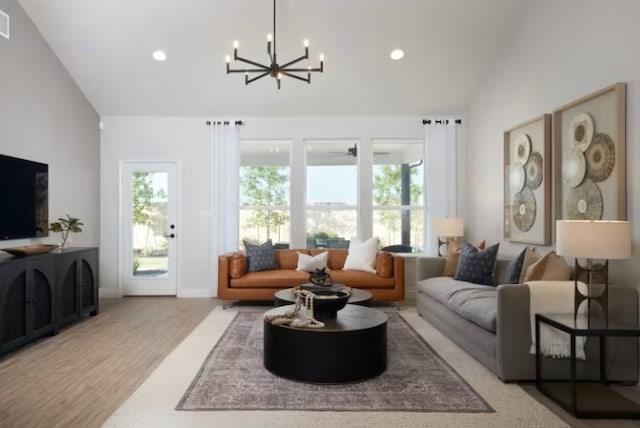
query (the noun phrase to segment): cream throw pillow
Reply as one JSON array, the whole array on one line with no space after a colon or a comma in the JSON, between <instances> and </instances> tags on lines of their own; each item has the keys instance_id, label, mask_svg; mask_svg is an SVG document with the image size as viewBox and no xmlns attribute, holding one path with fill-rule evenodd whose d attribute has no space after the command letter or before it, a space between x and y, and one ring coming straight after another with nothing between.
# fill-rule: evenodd
<instances>
[{"instance_id":1,"label":"cream throw pillow","mask_svg":"<svg viewBox=\"0 0 640 428\"><path fill-rule=\"evenodd\" d=\"M533 264L539 260L541 256L539 254L536 249L531 247L527 247L526 250L524 259L520 274L519 281L520 284L524 283L528 268Z\"/></svg>"},{"instance_id":2,"label":"cream throw pillow","mask_svg":"<svg viewBox=\"0 0 640 428\"><path fill-rule=\"evenodd\" d=\"M551 251L531 265L526 271L524 282L533 281L558 281L569 280L571 275L570 269L563 257L557 255L555 251Z\"/></svg>"},{"instance_id":3,"label":"cream throw pillow","mask_svg":"<svg viewBox=\"0 0 640 428\"><path fill-rule=\"evenodd\" d=\"M310 272L315 272L316 269L320 269L327 268L327 264L329 255L328 250L314 256L308 255L298 252L298 262L296 270L299 271Z\"/></svg>"},{"instance_id":4,"label":"cream throw pillow","mask_svg":"<svg viewBox=\"0 0 640 428\"><path fill-rule=\"evenodd\" d=\"M373 237L363 243L359 240L352 238L349 244L348 254L344 265L343 270L366 271L364 272L376 273L374 268L379 242L377 237Z\"/></svg>"}]
</instances>

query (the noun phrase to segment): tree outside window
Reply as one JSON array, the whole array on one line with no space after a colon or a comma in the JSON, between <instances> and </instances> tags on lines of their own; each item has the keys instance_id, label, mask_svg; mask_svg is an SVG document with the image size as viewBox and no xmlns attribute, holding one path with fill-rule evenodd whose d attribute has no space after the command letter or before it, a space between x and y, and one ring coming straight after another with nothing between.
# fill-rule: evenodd
<instances>
[{"instance_id":1,"label":"tree outside window","mask_svg":"<svg viewBox=\"0 0 640 428\"><path fill-rule=\"evenodd\" d=\"M277 241L281 239L282 226L288 223L289 217L288 212L281 209L288 206L289 182L288 167L274 166L244 166L240 170L241 206L254 207L243 226L256 229L258 236L248 237L262 241L271 238ZM280 209L272 209L279 206ZM261 237L264 232L265 238Z\"/></svg>"}]
</instances>

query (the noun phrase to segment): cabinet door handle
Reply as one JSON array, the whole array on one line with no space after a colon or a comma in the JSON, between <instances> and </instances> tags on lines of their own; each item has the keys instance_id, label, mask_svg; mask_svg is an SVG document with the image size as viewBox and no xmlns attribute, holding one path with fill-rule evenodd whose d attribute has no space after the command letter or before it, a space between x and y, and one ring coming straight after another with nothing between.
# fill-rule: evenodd
<instances>
[{"instance_id":1,"label":"cabinet door handle","mask_svg":"<svg viewBox=\"0 0 640 428\"><path fill-rule=\"evenodd\" d=\"M174 233L170 233L172 234L165 235L165 237L170 238L175 238L176 235Z\"/></svg>"}]
</instances>

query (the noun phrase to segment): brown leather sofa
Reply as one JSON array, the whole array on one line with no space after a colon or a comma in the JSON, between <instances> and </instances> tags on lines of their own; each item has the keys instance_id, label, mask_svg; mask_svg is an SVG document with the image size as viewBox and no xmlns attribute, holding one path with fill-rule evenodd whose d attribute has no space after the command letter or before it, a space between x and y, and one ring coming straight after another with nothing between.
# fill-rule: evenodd
<instances>
[{"instance_id":1,"label":"brown leather sofa","mask_svg":"<svg viewBox=\"0 0 640 428\"><path fill-rule=\"evenodd\" d=\"M238 300L245 301L265 301L274 299L274 293L281 289L293 287L309 282L309 273L296 271L298 256L298 252L314 256L324 251L329 251L328 266L333 282L371 292L373 301L382 301L399 302L404 300L404 257L384 252L378 253L376 260L376 274L362 271L342 271L347 255L347 249L283 249L274 251L278 269L247 273L247 257L241 252L230 253L219 256L218 263L218 298L224 301Z\"/></svg>"}]
</instances>

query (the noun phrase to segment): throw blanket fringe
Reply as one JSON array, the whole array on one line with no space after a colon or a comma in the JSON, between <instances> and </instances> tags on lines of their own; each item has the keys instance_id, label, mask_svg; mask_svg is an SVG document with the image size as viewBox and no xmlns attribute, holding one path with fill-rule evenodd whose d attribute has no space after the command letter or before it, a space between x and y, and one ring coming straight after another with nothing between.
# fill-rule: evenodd
<instances>
[{"instance_id":1,"label":"throw blanket fringe","mask_svg":"<svg viewBox=\"0 0 640 428\"><path fill-rule=\"evenodd\" d=\"M535 314L561 314L574 315L574 281L533 281L526 283L530 291L530 304L531 344L530 353L534 355L536 351L535 336ZM569 334L542 323L540 331L540 348L543 355L555 358L570 358L570 338ZM576 337L576 358L584 360L586 357L584 351L585 337ZM578 327L587 327L586 312L586 305L580 305L576 321ZM581 291L585 293L587 289L585 283L579 282L578 285Z\"/></svg>"}]
</instances>

